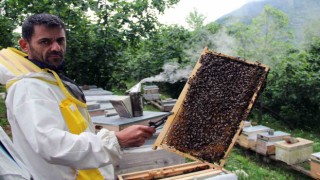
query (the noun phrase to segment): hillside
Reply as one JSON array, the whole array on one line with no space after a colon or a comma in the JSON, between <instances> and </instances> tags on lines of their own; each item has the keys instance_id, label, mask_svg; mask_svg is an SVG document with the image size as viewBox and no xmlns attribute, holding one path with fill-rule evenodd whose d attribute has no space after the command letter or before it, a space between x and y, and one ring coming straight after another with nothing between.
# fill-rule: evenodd
<instances>
[{"instance_id":1,"label":"hillside","mask_svg":"<svg viewBox=\"0 0 320 180\"><path fill-rule=\"evenodd\" d=\"M230 13L223 16L216 21L217 22L224 25L232 24L239 21L246 24L250 23L252 19L261 13L265 5L270 5L282 11L288 15L290 27L294 30L297 41L300 42L302 41L304 37L303 35L306 28L312 28L312 23L315 21L319 21L318 18L320 15L320 0L280 0L282 1L276 0L261 0L259 1L251 2L246 4L240 8Z\"/></svg>"}]
</instances>

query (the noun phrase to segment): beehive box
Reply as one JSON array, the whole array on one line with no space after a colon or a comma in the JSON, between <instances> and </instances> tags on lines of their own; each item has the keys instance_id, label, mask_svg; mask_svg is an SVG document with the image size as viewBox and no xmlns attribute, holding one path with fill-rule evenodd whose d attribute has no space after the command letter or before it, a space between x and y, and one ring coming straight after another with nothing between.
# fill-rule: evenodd
<instances>
[{"instance_id":1,"label":"beehive box","mask_svg":"<svg viewBox=\"0 0 320 180\"><path fill-rule=\"evenodd\" d=\"M143 91L144 89L144 94L159 94L159 90L158 86L154 85L150 85L148 86L144 86Z\"/></svg>"},{"instance_id":2,"label":"beehive box","mask_svg":"<svg viewBox=\"0 0 320 180\"><path fill-rule=\"evenodd\" d=\"M256 152L263 155L274 155L275 153L275 142L281 141L285 138L287 137L291 137L291 135L287 133L280 131L276 131L272 134L269 134L269 132L259 133L257 136Z\"/></svg>"},{"instance_id":3,"label":"beehive box","mask_svg":"<svg viewBox=\"0 0 320 180\"><path fill-rule=\"evenodd\" d=\"M290 165L291 165L307 161L313 151L313 146L312 148L313 142L313 141L301 138L297 138L298 142L296 143L288 143L285 141L283 141L275 142L276 153L276 159L284 162Z\"/></svg>"},{"instance_id":4,"label":"beehive box","mask_svg":"<svg viewBox=\"0 0 320 180\"><path fill-rule=\"evenodd\" d=\"M244 121L243 128L250 127L252 126L251 121Z\"/></svg>"},{"instance_id":5,"label":"beehive box","mask_svg":"<svg viewBox=\"0 0 320 180\"><path fill-rule=\"evenodd\" d=\"M311 154L310 160L311 158L310 165L311 176L316 179L320 179L320 152L315 153Z\"/></svg>"},{"instance_id":6,"label":"beehive box","mask_svg":"<svg viewBox=\"0 0 320 180\"><path fill-rule=\"evenodd\" d=\"M161 147L191 159L204 162L209 164L213 167L222 168L231 151L243 125L248 116L251 111L253 105L264 86L269 69L269 67L264 65L217 53L204 49L204 50L193 70L173 109L174 114L169 117L155 143L154 148Z\"/></svg>"},{"instance_id":7,"label":"beehive box","mask_svg":"<svg viewBox=\"0 0 320 180\"><path fill-rule=\"evenodd\" d=\"M144 94L143 97L145 100L150 101L156 100L160 100L160 94Z\"/></svg>"},{"instance_id":8,"label":"beehive box","mask_svg":"<svg viewBox=\"0 0 320 180\"><path fill-rule=\"evenodd\" d=\"M258 133L266 132L271 129L270 128L262 125L258 125L256 126L244 127L241 134L240 135L237 141L238 144L243 147L249 149L256 150L256 146L257 136Z\"/></svg>"},{"instance_id":9,"label":"beehive box","mask_svg":"<svg viewBox=\"0 0 320 180\"><path fill-rule=\"evenodd\" d=\"M220 176L223 180L222 175L225 179L232 180L236 180L237 176L236 175L229 172L224 169L215 169L210 168L207 164L198 162L189 162L191 163L186 163L178 165L170 166L162 168L158 168L149 170L123 174L118 175L118 179L121 180L152 180L156 179L169 180L192 180L196 179L200 180L208 179L214 177L218 177Z\"/></svg>"},{"instance_id":10,"label":"beehive box","mask_svg":"<svg viewBox=\"0 0 320 180\"><path fill-rule=\"evenodd\" d=\"M108 117L104 116L95 116L91 118L92 121L95 127L96 131L98 131L104 128L108 129L108 130L117 132L122 130L130 126L135 125L148 125L150 121L151 122L155 122L159 120L165 116L166 115L168 115L168 112L145 111L144 110L143 115L143 116L128 118L121 117L117 115L118 116L112 116Z\"/></svg>"},{"instance_id":11,"label":"beehive box","mask_svg":"<svg viewBox=\"0 0 320 180\"><path fill-rule=\"evenodd\" d=\"M147 140L143 146L131 148L124 148L122 151L122 158L114 163L114 172L116 176L123 174L129 174L138 172L145 171L152 169L162 168L176 165L180 164L185 163L185 158L169 151L160 148L156 150L152 150L152 146L158 135L161 130L157 130L157 131L151 138Z\"/></svg>"}]
</instances>

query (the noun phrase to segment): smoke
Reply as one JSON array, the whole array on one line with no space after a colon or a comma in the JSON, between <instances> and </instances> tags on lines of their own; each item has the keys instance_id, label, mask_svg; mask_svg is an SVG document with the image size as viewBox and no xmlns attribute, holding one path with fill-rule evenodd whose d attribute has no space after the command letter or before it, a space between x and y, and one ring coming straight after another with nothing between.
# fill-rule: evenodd
<instances>
[{"instance_id":1,"label":"smoke","mask_svg":"<svg viewBox=\"0 0 320 180\"><path fill-rule=\"evenodd\" d=\"M142 83L149 82L165 82L174 83L181 80L187 80L189 77L197 61L200 57L204 47L208 47L210 51L211 50L225 54L230 55L234 55L236 44L237 44L235 39L227 34L224 28L213 35L207 30L199 30L195 36L191 40L190 38L186 44L189 46L185 48L185 53L188 61L189 61L188 66L182 67L176 62L172 62L164 64L163 68L163 72L155 76L150 77L142 80L135 86L140 87ZM215 47L214 49L210 49L210 47Z\"/></svg>"},{"instance_id":2,"label":"smoke","mask_svg":"<svg viewBox=\"0 0 320 180\"><path fill-rule=\"evenodd\" d=\"M204 48L206 47L210 50L221 53L231 56L237 56L236 50L238 46L238 44L235 38L231 36L227 33L225 28L221 28L217 33L213 34L208 30L204 29L200 29L195 36L188 40L190 41L185 44L188 44L184 51L187 56L190 63L192 63L196 62L199 58Z\"/></svg>"},{"instance_id":3,"label":"smoke","mask_svg":"<svg viewBox=\"0 0 320 180\"><path fill-rule=\"evenodd\" d=\"M189 79L188 78L193 68L191 65L187 66L183 68L180 68L178 63L174 62L172 62L164 64L163 68L163 72L162 72L158 75L143 79L141 82L141 83L148 82L165 82L174 83L181 80L185 79Z\"/></svg>"},{"instance_id":4,"label":"smoke","mask_svg":"<svg viewBox=\"0 0 320 180\"><path fill-rule=\"evenodd\" d=\"M213 36L209 37L209 39L212 43L216 44L214 45L216 46L215 51L231 56L236 56L236 48L238 45L238 44L235 38L227 34L226 30L224 28L218 32Z\"/></svg>"},{"instance_id":5,"label":"smoke","mask_svg":"<svg viewBox=\"0 0 320 180\"><path fill-rule=\"evenodd\" d=\"M138 83L136 84L126 92L128 93L139 92L141 91L141 85L146 82L165 82L174 83L181 80L187 80L193 68L191 65L181 68L179 64L175 62L171 62L169 63L164 64L163 68L163 72L162 72L158 75L150 77L143 79Z\"/></svg>"}]
</instances>

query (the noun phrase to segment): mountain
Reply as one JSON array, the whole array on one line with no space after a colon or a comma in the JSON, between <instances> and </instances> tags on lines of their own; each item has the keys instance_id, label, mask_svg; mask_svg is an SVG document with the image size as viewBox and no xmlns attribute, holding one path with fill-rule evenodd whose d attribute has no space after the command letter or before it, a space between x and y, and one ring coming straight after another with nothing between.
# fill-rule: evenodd
<instances>
[{"instance_id":1,"label":"mountain","mask_svg":"<svg viewBox=\"0 0 320 180\"><path fill-rule=\"evenodd\" d=\"M270 5L282 11L288 15L289 19L289 26L293 29L298 40L303 38L303 34L307 27L311 28L310 27L310 23L317 20L319 23L320 11L320 0L260 0L258 1L250 2L244 5L240 8L217 19L216 22L225 25L232 24L239 21L246 24L250 23L252 19L259 15L262 12L265 5Z\"/></svg>"}]
</instances>

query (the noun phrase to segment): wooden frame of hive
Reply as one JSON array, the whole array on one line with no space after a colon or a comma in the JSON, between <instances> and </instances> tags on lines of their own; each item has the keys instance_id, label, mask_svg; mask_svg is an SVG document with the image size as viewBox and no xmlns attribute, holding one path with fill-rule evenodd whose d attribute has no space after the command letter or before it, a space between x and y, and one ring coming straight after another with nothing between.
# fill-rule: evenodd
<instances>
[{"instance_id":1,"label":"wooden frame of hive","mask_svg":"<svg viewBox=\"0 0 320 180\"><path fill-rule=\"evenodd\" d=\"M257 62L252 62L235 57L229 56L223 54L210 51L206 48L205 48L202 53L192 72L188 81L184 87L172 111L174 114L169 117L153 146L153 149L157 149L157 147L160 147L190 159L203 162L207 164L211 167L215 169L222 169L240 133L246 119L250 113L255 102L258 96L260 91L262 90L269 71L269 66L264 65ZM239 123L236 132L233 137L232 140L224 154L223 158L218 161L220 162L209 162L198 158L194 156L187 152L183 152L167 144L168 132L176 130L172 128L172 127L175 122L178 118L180 113L182 113L183 105L190 87L189 82L192 78L196 76L197 71L199 70L202 65L200 62L203 56L208 54L214 55L216 56L228 60L233 63L234 62L242 65L249 66L253 66L258 67L263 69L263 73L259 78L258 84L255 88L254 92L251 98L250 102L248 106L244 112L243 111L244 115Z\"/></svg>"},{"instance_id":2,"label":"wooden frame of hive","mask_svg":"<svg viewBox=\"0 0 320 180\"><path fill-rule=\"evenodd\" d=\"M130 173L118 175L118 179L121 180L142 180L140 179L147 180L161 179L166 180L177 180L175 179L184 180L203 179L205 178L212 177L216 176L220 174L227 174L231 173L229 172L224 169L214 169L210 168L210 166L204 163L198 162L190 162L188 163L180 164L172 166L159 168L148 170Z\"/></svg>"}]
</instances>

